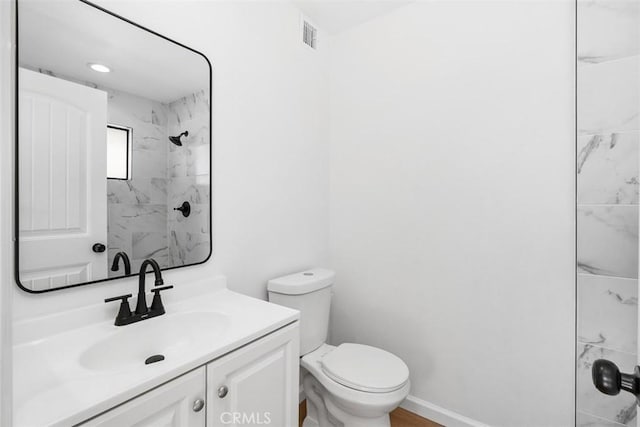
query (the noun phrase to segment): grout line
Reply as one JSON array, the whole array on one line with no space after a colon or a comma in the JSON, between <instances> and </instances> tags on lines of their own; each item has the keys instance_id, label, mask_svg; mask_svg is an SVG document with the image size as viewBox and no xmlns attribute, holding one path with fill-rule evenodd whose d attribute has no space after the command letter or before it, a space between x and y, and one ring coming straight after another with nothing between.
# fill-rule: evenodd
<instances>
[{"instance_id":1,"label":"grout line","mask_svg":"<svg viewBox=\"0 0 640 427\"><path fill-rule=\"evenodd\" d=\"M580 344L586 345L600 349L602 349L631 356L637 356L638 352L630 352L622 350L616 348L608 347L598 344L591 343L578 340L577 343Z\"/></svg>"},{"instance_id":2,"label":"grout line","mask_svg":"<svg viewBox=\"0 0 640 427\"><path fill-rule=\"evenodd\" d=\"M635 208L640 207L640 204L576 204L577 209L578 208L583 207L612 207L631 208Z\"/></svg>"},{"instance_id":3,"label":"grout line","mask_svg":"<svg viewBox=\"0 0 640 427\"><path fill-rule=\"evenodd\" d=\"M580 133L577 134L578 139L585 137L590 137L608 135L615 134L619 135L640 134L640 129L625 129L617 130L614 128L609 129L603 129L602 128L600 132Z\"/></svg>"},{"instance_id":4,"label":"grout line","mask_svg":"<svg viewBox=\"0 0 640 427\"><path fill-rule=\"evenodd\" d=\"M597 415L595 415L589 412L587 412L583 409L578 409L577 412L578 412L596 419L599 420L618 426L626 427L625 424L618 423L617 421L608 419Z\"/></svg>"},{"instance_id":5,"label":"grout line","mask_svg":"<svg viewBox=\"0 0 640 427\"><path fill-rule=\"evenodd\" d=\"M626 280L638 282L638 278L633 278L618 276L604 275L592 274L581 272L576 273L579 277L600 278L607 278L621 280Z\"/></svg>"},{"instance_id":6,"label":"grout line","mask_svg":"<svg viewBox=\"0 0 640 427\"><path fill-rule=\"evenodd\" d=\"M612 57L611 59L607 59L599 62L588 62L580 60L578 56L576 59L577 68L590 68L595 67L601 65L609 65L613 63L631 60L640 60L640 53L636 53L617 57Z\"/></svg>"}]
</instances>

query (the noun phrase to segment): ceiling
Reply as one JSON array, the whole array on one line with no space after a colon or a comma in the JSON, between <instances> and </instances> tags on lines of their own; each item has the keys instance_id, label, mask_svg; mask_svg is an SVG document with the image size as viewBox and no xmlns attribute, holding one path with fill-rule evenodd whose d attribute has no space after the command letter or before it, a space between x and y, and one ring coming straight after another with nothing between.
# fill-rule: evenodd
<instances>
[{"instance_id":1,"label":"ceiling","mask_svg":"<svg viewBox=\"0 0 640 427\"><path fill-rule=\"evenodd\" d=\"M149 99L165 103L171 102L209 86L209 68L206 61L202 56L79 1L59 0L20 0L19 5L19 65L34 69L44 69L64 77L130 93ZM88 68L87 63L101 63L113 70L109 73L98 73Z\"/></svg>"},{"instance_id":2,"label":"ceiling","mask_svg":"<svg viewBox=\"0 0 640 427\"><path fill-rule=\"evenodd\" d=\"M160 102L167 103L207 87L209 83L209 68L203 57L189 50L76 0L20 0L19 5L19 65L34 69L44 69L63 77L129 93ZM320 30L330 34L337 34L408 4L412 0L292 0L300 9ZM88 67L87 63L99 63L109 66L112 72L104 74L95 72Z\"/></svg>"},{"instance_id":3,"label":"ceiling","mask_svg":"<svg viewBox=\"0 0 640 427\"><path fill-rule=\"evenodd\" d=\"M294 0L294 2L307 17L317 26L322 30L330 34L336 34L350 29L365 22L386 14L396 9L412 2L414 0Z\"/></svg>"}]
</instances>

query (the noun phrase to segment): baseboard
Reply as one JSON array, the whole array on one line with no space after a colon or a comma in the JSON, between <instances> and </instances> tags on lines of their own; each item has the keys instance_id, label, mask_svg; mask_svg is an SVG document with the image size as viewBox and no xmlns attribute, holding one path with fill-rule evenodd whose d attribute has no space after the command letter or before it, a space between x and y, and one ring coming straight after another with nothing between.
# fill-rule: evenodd
<instances>
[{"instance_id":1,"label":"baseboard","mask_svg":"<svg viewBox=\"0 0 640 427\"><path fill-rule=\"evenodd\" d=\"M405 409L425 418L447 427L488 427L490 426L462 415L413 396L409 395L400 406Z\"/></svg>"}]
</instances>

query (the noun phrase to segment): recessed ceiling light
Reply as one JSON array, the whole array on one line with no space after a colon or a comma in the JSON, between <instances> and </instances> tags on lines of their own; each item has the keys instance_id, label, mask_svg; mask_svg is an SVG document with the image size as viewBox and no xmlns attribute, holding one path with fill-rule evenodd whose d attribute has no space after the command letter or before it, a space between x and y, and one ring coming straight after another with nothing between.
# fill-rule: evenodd
<instances>
[{"instance_id":1,"label":"recessed ceiling light","mask_svg":"<svg viewBox=\"0 0 640 427\"><path fill-rule=\"evenodd\" d=\"M111 71L110 68L102 64L94 63L91 63L87 64L91 69L97 72L103 73L107 73Z\"/></svg>"}]
</instances>

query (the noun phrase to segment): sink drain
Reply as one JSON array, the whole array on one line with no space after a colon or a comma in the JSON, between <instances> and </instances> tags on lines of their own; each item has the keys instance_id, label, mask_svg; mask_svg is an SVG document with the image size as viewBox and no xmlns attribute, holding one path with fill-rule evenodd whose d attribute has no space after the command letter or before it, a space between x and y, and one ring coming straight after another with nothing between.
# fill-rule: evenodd
<instances>
[{"instance_id":1,"label":"sink drain","mask_svg":"<svg viewBox=\"0 0 640 427\"><path fill-rule=\"evenodd\" d=\"M149 357L145 360L145 364L147 365L158 362L162 361L166 358L163 355L159 354L158 355L154 355Z\"/></svg>"}]
</instances>

